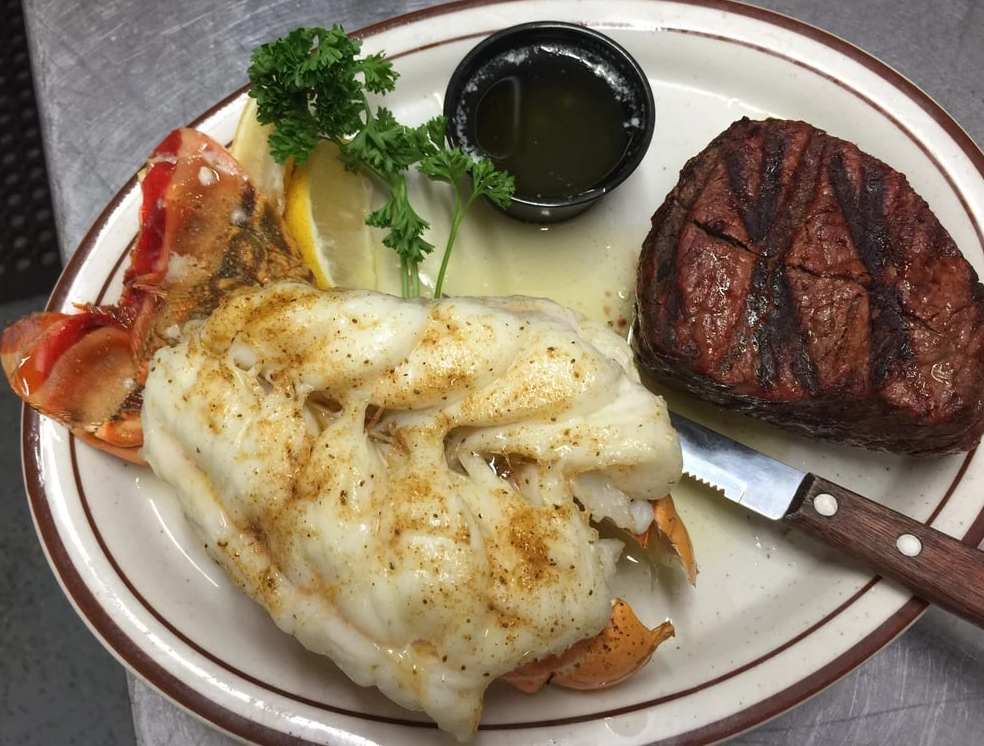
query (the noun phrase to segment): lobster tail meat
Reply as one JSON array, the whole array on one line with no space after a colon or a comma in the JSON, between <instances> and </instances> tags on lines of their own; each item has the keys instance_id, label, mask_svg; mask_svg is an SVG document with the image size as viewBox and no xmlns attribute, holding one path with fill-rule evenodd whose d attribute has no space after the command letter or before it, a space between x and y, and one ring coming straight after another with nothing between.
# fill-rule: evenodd
<instances>
[{"instance_id":1,"label":"lobster tail meat","mask_svg":"<svg viewBox=\"0 0 984 746\"><path fill-rule=\"evenodd\" d=\"M354 682L378 689L403 706L425 710L441 727L464 739L477 727L487 686L501 675L527 691L547 682L585 690L614 685L637 671L672 632L670 623L650 630L623 601L612 604L621 540L601 536L592 521L610 521L622 531L642 532L660 516L648 498L667 494L681 476L681 451L663 402L640 383L631 364L631 350L619 334L546 300L513 297L412 300L352 288L321 291L298 282L278 282L232 295L208 319L152 358L144 400L145 456L157 475L171 485L209 555L288 632L313 651L330 656ZM680 533L663 520L656 527L679 542Z\"/></svg>"},{"instance_id":2,"label":"lobster tail meat","mask_svg":"<svg viewBox=\"0 0 984 746\"><path fill-rule=\"evenodd\" d=\"M113 305L81 305L77 313L45 312L33 314L6 327L1 340L2 366L12 388L28 405L59 422L91 444L139 464L142 435L139 419L147 363L156 350L174 341L187 321L208 317L225 295L236 289L286 277L311 282L311 275L287 233L278 212L261 196L236 160L220 144L192 128L174 130L154 151L141 175L142 198L139 233L131 250L119 301Z\"/></svg>"}]
</instances>

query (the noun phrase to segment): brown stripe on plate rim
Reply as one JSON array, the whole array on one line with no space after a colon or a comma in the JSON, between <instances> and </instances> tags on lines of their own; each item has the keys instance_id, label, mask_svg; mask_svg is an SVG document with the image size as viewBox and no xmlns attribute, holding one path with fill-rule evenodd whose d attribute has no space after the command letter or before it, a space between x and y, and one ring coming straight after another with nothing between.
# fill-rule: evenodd
<instances>
[{"instance_id":1,"label":"brown stripe on plate rim","mask_svg":"<svg viewBox=\"0 0 984 746\"><path fill-rule=\"evenodd\" d=\"M39 415L26 408L22 420L25 477L38 531L54 569L73 602L112 651L151 684L184 707L229 732L273 746L299 741L227 710L191 688L154 661L120 629L99 604L73 566L50 513L39 468ZM723 719L672 738L673 744L702 744L744 731L794 706L850 671L904 630L926 607L925 603L913 598L855 646L787 689ZM904 92L910 100L915 102L952 138L984 178L984 155L965 131L914 83L858 47L826 31L776 12L721 0L671 0L682 5L711 8L760 20L809 38L854 60ZM138 185L134 176L106 207L71 258L50 299L48 308L62 307L86 257L96 248L98 237L119 205ZM936 158L900 122L843 81L832 78L799 61L754 44L685 29L663 28L659 31L696 34L746 46L797 65L831 80L880 112L916 144L936 166L953 189L984 245L982 230L965 199ZM363 28L352 35L363 38L454 11L523 0L466 0L424 9ZM593 720L606 714L595 714L567 720L540 723L481 726L485 729L506 729ZM965 541L978 544L984 536L984 509L963 536ZM968 454L948 492L935 509L931 521L944 506L974 457L974 451ZM246 88L228 96L190 125L194 126L232 104ZM394 58L439 46L484 35L474 33L403 51ZM879 582L876 577L852 598L856 598ZM111 276L117 273L129 251L123 252ZM396 721L407 725L433 727L430 723ZM647 703L617 711L627 712L653 705ZM90 524L105 552L105 546L89 515ZM630 22L612 27L636 28ZM835 615L851 604L851 600L835 611ZM74 468L74 437L70 435ZM362 713L344 711L361 719ZM109 277L100 295L111 285ZM106 557L117 568L112 556ZM157 611L146 607L158 618Z\"/></svg>"}]
</instances>

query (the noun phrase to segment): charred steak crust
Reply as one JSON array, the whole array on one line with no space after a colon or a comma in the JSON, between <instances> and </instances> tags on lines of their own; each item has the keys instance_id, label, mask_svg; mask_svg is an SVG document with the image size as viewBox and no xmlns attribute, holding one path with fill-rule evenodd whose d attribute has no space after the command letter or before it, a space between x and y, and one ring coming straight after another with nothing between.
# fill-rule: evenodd
<instances>
[{"instance_id":1,"label":"charred steak crust","mask_svg":"<svg viewBox=\"0 0 984 746\"><path fill-rule=\"evenodd\" d=\"M639 261L634 345L639 363L663 381L717 403L810 436L901 453L940 454L973 449L984 431L984 287L925 201L915 193L903 175L855 146L800 121L741 119L684 166L678 183L654 215Z\"/></svg>"}]
</instances>

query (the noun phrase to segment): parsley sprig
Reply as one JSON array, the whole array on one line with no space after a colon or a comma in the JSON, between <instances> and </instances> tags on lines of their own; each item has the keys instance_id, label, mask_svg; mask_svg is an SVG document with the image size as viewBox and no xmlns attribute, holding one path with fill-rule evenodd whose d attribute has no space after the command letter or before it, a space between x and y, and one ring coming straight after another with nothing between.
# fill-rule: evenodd
<instances>
[{"instance_id":1,"label":"parsley sprig","mask_svg":"<svg viewBox=\"0 0 984 746\"><path fill-rule=\"evenodd\" d=\"M423 237L430 225L411 205L406 175L412 166L431 180L450 183L454 189L452 222L435 288L435 298L441 295L452 247L465 214L477 198L484 195L503 206L509 205L514 189L513 177L496 170L488 159L473 160L458 148L448 148L444 139L446 118L438 116L415 128L399 123L389 109L379 106L374 111L367 94L383 95L394 90L398 74L382 53L360 57L361 41L350 37L337 24L331 28L300 28L253 51L249 72L251 96L256 99L259 123L276 125L269 139L272 156L282 164L290 158L303 166L317 142L326 138L338 147L340 160L351 170L364 170L376 178L387 190L387 202L367 216L367 224L387 230L382 243L396 251L401 261L401 287L404 297L420 295L419 264L435 247ZM466 196L463 186L470 174L472 191Z\"/></svg>"}]
</instances>

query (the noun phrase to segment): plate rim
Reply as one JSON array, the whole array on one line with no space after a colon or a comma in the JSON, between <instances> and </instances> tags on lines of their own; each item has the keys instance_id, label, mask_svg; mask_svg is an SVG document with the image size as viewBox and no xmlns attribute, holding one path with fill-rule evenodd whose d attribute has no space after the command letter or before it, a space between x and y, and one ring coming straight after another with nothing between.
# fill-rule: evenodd
<instances>
[{"instance_id":1,"label":"plate rim","mask_svg":"<svg viewBox=\"0 0 984 746\"><path fill-rule=\"evenodd\" d=\"M67 597L88 627L120 662L139 676L147 684L191 714L232 735L269 746L318 743L300 738L235 712L195 690L156 661L135 642L106 611L71 560L44 490L41 468L41 415L24 405L22 413L22 468L34 523L48 562ZM651 745L669 744L697 746L732 737L792 708L839 680L895 639L924 612L928 604L913 596L865 637L794 684L732 714ZM908 78L858 46L820 28L778 12L730 0L636 0L641 5L658 3L713 9L754 19L809 38L861 65L902 92L910 102L916 103L956 144L979 175L984 178L984 153L969 135L934 99ZM71 256L48 301L46 309L63 306L85 262L100 243L100 237L115 214L139 187L136 173L118 191L90 227ZM351 34L362 39L451 13L488 6L526 2L530 0L458 0L405 13L358 29ZM186 126L197 127L234 104L249 87L243 86L218 102ZM978 544L984 537L984 508L970 524L961 540ZM975 456L976 449L967 453L953 484L957 483ZM76 437L69 436L73 470L77 477ZM970 216L963 191L955 188L947 172L942 172ZM431 722L397 720L400 725L435 728ZM434 43L406 49L393 58L429 49ZM482 34L468 33L442 40L441 44ZM979 221L972 220L978 236L983 235ZM511 730L509 724L493 726L493 730ZM123 251L117 266L126 260L129 252ZM801 64L785 55L776 55L796 64ZM546 0L550 3L565 4L564 0ZM876 575L869 585L881 581ZM515 727L532 727L529 722ZM915 142L923 149L922 139Z\"/></svg>"}]
</instances>

